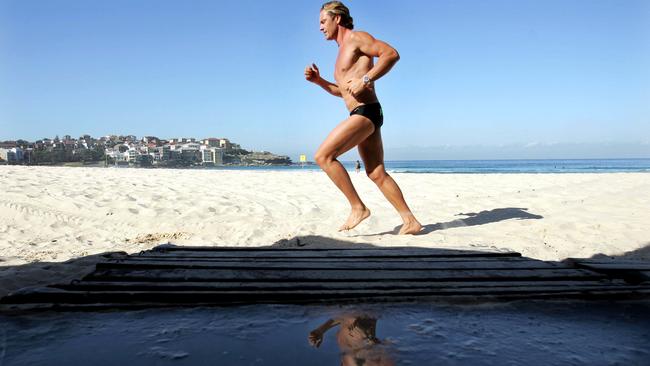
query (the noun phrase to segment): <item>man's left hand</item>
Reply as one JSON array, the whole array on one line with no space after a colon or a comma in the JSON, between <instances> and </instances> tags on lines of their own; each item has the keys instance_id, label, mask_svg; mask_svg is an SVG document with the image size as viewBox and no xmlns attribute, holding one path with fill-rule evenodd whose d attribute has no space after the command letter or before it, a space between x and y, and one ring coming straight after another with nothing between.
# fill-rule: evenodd
<instances>
[{"instance_id":1,"label":"man's left hand","mask_svg":"<svg viewBox=\"0 0 650 366\"><path fill-rule=\"evenodd\" d=\"M362 79L358 78L360 79L352 79L348 80L346 88L347 91L351 93L355 97L361 94L367 89L372 89L373 87L372 82L370 83L364 83Z\"/></svg>"}]
</instances>

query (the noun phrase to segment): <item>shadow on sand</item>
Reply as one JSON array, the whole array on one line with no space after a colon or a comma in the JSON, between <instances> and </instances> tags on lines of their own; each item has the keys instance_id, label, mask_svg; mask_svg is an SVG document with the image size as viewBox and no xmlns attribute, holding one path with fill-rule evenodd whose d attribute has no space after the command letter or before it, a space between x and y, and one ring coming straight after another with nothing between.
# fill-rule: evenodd
<instances>
[{"instance_id":1,"label":"shadow on sand","mask_svg":"<svg viewBox=\"0 0 650 366\"><path fill-rule=\"evenodd\" d=\"M646 261L650 262L650 241L642 247L638 249L630 251L617 255L608 255L600 253L594 255L589 259L600 260L608 260L606 259L615 260L631 260Z\"/></svg>"},{"instance_id":2,"label":"shadow on sand","mask_svg":"<svg viewBox=\"0 0 650 366\"><path fill-rule=\"evenodd\" d=\"M293 248L316 249L363 249L384 248L387 246L378 246L368 243L360 243L352 242L326 237L315 235L306 235L302 236L296 236L290 239L282 239L269 246L275 248L288 249ZM646 261L650 261L650 241L643 246L643 247L616 255L610 255L599 253L587 258L590 259L632 260ZM512 218L527 219L525 218L538 219L543 217L535 215L523 211L521 217L507 217ZM468 250L473 252L481 249L468 247ZM428 226L443 225L443 224L428 225ZM473 225L480 225L480 223L473 223ZM481 213L470 215L481 215ZM516 209L520 211L526 209ZM492 211L483 211L487 213Z\"/></svg>"},{"instance_id":3,"label":"shadow on sand","mask_svg":"<svg viewBox=\"0 0 650 366\"><path fill-rule=\"evenodd\" d=\"M513 219L523 220L532 219L543 219L543 216L534 214L527 212L528 208L496 208L498 209L487 210L476 213L460 213L455 216L467 216L466 218L458 219L452 221L441 223L423 225L422 230L417 235L424 235L436 231L460 227L475 226L498 222ZM391 234L398 235L401 225L396 227L392 230L374 234L362 235L355 236L377 236Z\"/></svg>"},{"instance_id":4,"label":"shadow on sand","mask_svg":"<svg viewBox=\"0 0 650 366\"><path fill-rule=\"evenodd\" d=\"M64 262L34 262L26 264L11 266L0 266L0 299L10 292L26 287L41 286L51 284L56 282L63 283L78 279L95 270L95 265L100 262L106 261L105 255L109 253L102 253L71 259Z\"/></svg>"}]
</instances>

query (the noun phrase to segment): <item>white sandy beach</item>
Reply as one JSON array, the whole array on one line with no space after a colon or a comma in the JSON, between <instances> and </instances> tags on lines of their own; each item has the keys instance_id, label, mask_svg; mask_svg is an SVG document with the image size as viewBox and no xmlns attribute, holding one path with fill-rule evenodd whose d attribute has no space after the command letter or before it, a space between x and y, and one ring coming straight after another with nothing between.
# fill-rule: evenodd
<instances>
[{"instance_id":1,"label":"white sandy beach","mask_svg":"<svg viewBox=\"0 0 650 366\"><path fill-rule=\"evenodd\" d=\"M646 173L570 174L393 174L413 211L425 227L421 236L395 236L401 222L397 214L365 174L351 173L353 181L372 213L371 217L349 233L338 233L337 228L347 218L348 208L345 199L324 173L311 171L244 171L39 167L1 166L0 171L0 294L33 281L42 282L57 274L48 264L34 273L35 262L57 262L110 251L139 252L167 242L180 245L246 246L283 245L321 245L363 243L379 246L417 246L479 250L496 248L517 251L528 257L546 260L560 260L570 257L590 257L598 254L648 259L650 240L650 175ZM25 272L30 264L31 275Z\"/></svg>"}]
</instances>

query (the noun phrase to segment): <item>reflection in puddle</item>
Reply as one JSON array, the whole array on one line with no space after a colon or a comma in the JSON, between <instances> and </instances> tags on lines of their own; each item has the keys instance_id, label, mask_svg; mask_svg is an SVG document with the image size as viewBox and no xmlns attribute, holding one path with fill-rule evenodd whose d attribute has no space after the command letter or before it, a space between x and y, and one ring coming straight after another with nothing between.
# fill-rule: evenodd
<instances>
[{"instance_id":1,"label":"reflection in puddle","mask_svg":"<svg viewBox=\"0 0 650 366\"><path fill-rule=\"evenodd\" d=\"M25 314L0 314L0 365L154 365L217 365L221 366L298 365L320 366L347 365L533 365L541 360L550 365L650 365L650 303L570 302L533 301L504 303L456 305L450 304L390 304L330 306L257 305L234 307L153 309L135 311L73 312L49 312Z\"/></svg>"},{"instance_id":2,"label":"reflection in puddle","mask_svg":"<svg viewBox=\"0 0 650 366\"><path fill-rule=\"evenodd\" d=\"M376 329L377 319L368 314L362 314L355 315L351 314L342 315L336 318L329 319L320 326L310 332L308 338L311 345L318 348L323 341L324 334L330 329L338 326L336 338L341 354L341 365L348 366L391 366L395 364L389 355L388 349L384 343L376 337Z\"/></svg>"}]
</instances>

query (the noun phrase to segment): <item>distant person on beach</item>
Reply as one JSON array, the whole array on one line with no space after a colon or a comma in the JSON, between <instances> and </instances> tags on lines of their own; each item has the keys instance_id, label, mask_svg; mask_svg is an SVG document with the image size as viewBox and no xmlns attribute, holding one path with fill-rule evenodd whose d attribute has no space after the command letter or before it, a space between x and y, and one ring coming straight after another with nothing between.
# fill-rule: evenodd
<instances>
[{"instance_id":1,"label":"distant person on beach","mask_svg":"<svg viewBox=\"0 0 650 366\"><path fill-rule=\"evenodd\" d=\"M320 326L309 333L308 340L312 346L317 348L322 344L325 333L330 329L339 325L339 329L336 335L337 342L341 353L341 365L348 366L355 366L359 365L370 366L394 366L395 364L388 351L388 348L376 336L376 327L377 319L369 315L362 314L358 315L347 315L328 320Z\"/></svg>"},{"instance_id":2,"label":"distant person on beach","mask_svg":"<svg viewBox=\"0 0 650 366\"><path fill-rule=\"evenodd\" d=\"M356 162L355 168L355 172L358 173L360 172L361 165L358 159Z\"/></svg>"},{"instance_id":3,"label":"distant person on beach","mask_svg":"<svg viewBox=\"0 0 650 366\"><path fill-rule=\"evenodd\" d=\"M356 146L363 161L367 175L376 184L387 199L397 210L403 221L399 234L415 234L421 230L421 225L410 210L398 185L385 171L383 145L381 135L381 127L383 123L383 113L375 92L374 82L385 75L399 59L397 51L385 42L376 39L366 32L353 31L353 20L347 7L338 1L331 1L322 5L320 13L320 30L327 40L335 40L339 47L334 74L335 84L322 78L316 65L307 66L304 73L307 80L318 85L331 94L342 98L351 115L332 130L315 154L315 161L327 174L348 200L351 206L351 212L346 222L338 230L350 230L370 216L370 211L362 201L354 187L347 172L337 158ZM373 63L376 56L377 64Z\"/></svg>"}]
</instances>

